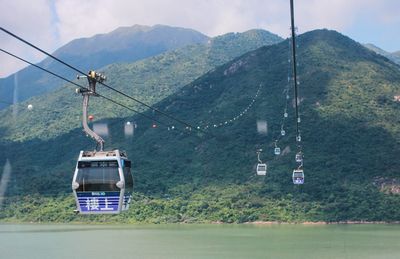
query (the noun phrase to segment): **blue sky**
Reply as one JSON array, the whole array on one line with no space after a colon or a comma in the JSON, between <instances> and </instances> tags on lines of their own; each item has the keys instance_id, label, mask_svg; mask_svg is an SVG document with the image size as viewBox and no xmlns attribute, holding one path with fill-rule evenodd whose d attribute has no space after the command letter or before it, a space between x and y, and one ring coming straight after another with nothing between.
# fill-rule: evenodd
<instances>
[{"instance_id":1,"label":"blue sky","mask_svg":"<svg viewBox=\"0 0 400 259\"><path fill-rule=\"evenodd\" d=\"M29 0L0 0L0 22L1 26L14 32L24 38L51 52L72 40L76 38L89 37L99 33L109 32L120 26L128 26L136 24L148 25L161 24L190 28L197 30L209 36L214 36L230 32L240 32L255 28L262 28L286 38L289 34L290 19L289 14L289 0L132 0ZM296 25L301 33L315 29L323 28L334 29L362 43L372 43L385 50L391 52L400 50L400 17L398 13L400 9L400 1L396 0L295 0ZM36 63L44 57L0 32L0 47L13 52ZM25 65L0 53L0 77L6 76L22 68Z\"/></svg>"}]
</instances>

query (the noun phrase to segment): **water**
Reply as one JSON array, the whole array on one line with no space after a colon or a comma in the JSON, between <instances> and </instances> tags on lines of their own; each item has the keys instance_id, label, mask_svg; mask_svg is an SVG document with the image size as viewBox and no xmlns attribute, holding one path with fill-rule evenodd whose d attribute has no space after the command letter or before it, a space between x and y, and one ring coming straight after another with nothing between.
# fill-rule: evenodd
<instances>
[{"instance_id":1,"label":"water","mask_svg":"<svg viewBox=\"0 0 400 259\"><path fill-rule=\"evenodd\" d=\"M153 258L189 259L194 258L294 258L298 259L327 258L400 258L400 225L320 225L316 226L296 225L265 225L261 226L249 225L149 225L129 226L79 225L14 225L2 224L0 228L0 258L38 258L42 259L51 258L138 258L142 259Z\"/></svg>"}]
</instances>

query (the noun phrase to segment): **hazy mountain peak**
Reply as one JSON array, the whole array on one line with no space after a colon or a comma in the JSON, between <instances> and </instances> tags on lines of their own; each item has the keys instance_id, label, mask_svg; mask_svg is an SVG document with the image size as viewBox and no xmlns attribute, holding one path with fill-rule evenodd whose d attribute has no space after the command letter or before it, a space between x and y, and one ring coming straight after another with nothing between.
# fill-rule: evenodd
<instances>
[{"instance_id":1,"label":"hazy mountain peak","mask_svg":"<svg viewBox=\"0 0 400 259\"><path fill-rule=\"evenodd\" d=\"M54 55L81 70L86 71L93 69L97 69L109 64L121 62L131 62L160 54L166 51L173 50L188 45L208 42L208 37L201 33L191 29L180 28L161 25L149 26L135 25L127 27L121 27L111 32L102 34L98 34L88 38L82 38L74 40L59 48ZM63 85L64 83L50 75L40 71L32 67L27 67L18 72L18 101L24 100L30 97L47 92ZM14 74L8 77L0 80L0 96L2 96L4 102L12 103L14 99L13 95L15 86ZM49 58L47 58L38 64L43 66L67 78L73 78L76 76L74 72ZM9 106L5 103L0 103L0 109Z\"/></svg>"},{"instance_id":2,"label":"hazy mountain peak","mask_svg":"<svg viewBox=\"0 0 400 259\"><path fill-rule=\"evenodd\" d=\"M387 58L396 63L400 65L400 51L394 52L391 53L380 48L375 45L370 43L362 44L365 45L363 46L375 52L376 53L386 57Z\"/></svg>"},{"instance_id":3,"label":"hazy mountain peak","mask_svg":"<svg viewBox=\"0 0 400 259\"><path fill-rule=\"evenodd\" d=\"M244 32L238 33L236 33L232 32L217 36L211 39L215 42L230 40L245 40L243 39L251 40L256 38L260 39L261 38L268 38L275 43L283 40L282 38L277 35L265 30L261 29L252 29Z\"/></svg>"},{"instance_id":4,"label":"hazy mountain peak","mask_svg":"<svg viewBox=\"0 0 400 259\"><path fill-rule=\"evenodd\" d=\"M56 54L60 55L64 53L69 53L70 55L75 52L80 55L89 55L103 50L110 51L116 51L122 48L133 48L137 47L136 44L158 45L165 50L174 49L185 45L197 43L203 43L207 41L208 37L201 33L191 29L182 28L163 25L146 26L144 25L135 25L129 26L120 27L108 33L98 34L88 38L82 38L74 40L57 50Z\"/></svg>"}]
</instances>

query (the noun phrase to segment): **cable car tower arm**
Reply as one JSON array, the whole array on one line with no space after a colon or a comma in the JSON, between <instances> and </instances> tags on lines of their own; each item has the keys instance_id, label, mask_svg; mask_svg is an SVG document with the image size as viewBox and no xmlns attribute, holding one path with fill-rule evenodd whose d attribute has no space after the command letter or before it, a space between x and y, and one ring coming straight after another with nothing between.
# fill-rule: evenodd
<instances>
[{"instance_id":1,"label":"cable car tower arm","mask_svg":"<svg viewBox=\"0 0 400 259\"><path fill-rule=\"evenodd\" d=\"M89 96L88 94L84 94L83 97L83 115L82 122L85 133L89 136L96 141L100 149L100 151L103 151L104 145L105 140L101 137L91 129L90 128L88 125L87 118L87 110L89 102Z\"/></svg>"},{"instance_id":2,"label":"cable car tower arm","mask_svg":"<svg viewBox=\"0 0 400 259\"><path fill-rule=\"evenodd\" d=\"M88 125L87 119L88 117L87 113L89 104L89 97L92 96L98 96L96 92L96 82L101 82L105 80L105 76L102 75L93 71L89 71L88 76L78 76L77 79L85 77L87 78L89 83L89 87L87 89L83 88L80 88L76 89L77 93L81 93L83 97L83 101L82 105L83 113L82 122L85 133L97 142L97 146L99 147L100 151L103 151L104 145L104 139L91 129Z\"/></svg>"}]
</instances>

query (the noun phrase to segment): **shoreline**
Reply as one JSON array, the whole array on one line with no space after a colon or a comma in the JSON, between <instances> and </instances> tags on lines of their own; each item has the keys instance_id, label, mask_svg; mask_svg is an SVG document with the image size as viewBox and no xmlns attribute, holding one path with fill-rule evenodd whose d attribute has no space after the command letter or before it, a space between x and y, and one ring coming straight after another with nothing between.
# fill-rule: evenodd
<instances>
[{"instance_id":1,"label":"shoreline","mask_svg":"<svg viewBox=\"0 0 400 259\"><path fill-rule=\"evenodd\" d=\"M381 225L388 224L386 225L393 224L395 225L400 224L400 221L340 221L336 222L316 221L293 222L273 221L259 221L236 223L230 223L218 221L200 222L195 222L187 223L189 222L160 223L138 222L133 223L119 222L107 222L85 221L56 222L52 221L11 221L1 221L0 219L0 224L45 224L62 224L79 225L83 224L92 225L175 225L214 225L361 225L374 224Z\"/></svg>"},{"instance_id":2,"label":"shoreline","mask_svg":"<svg viewBox=\"0 0 400 259\"><path fill-rule=\"evenodd\" d=\"M265 225L343 225L350 224L354 225L359 224L400 224L400 221L387 222L383 221L344 221L332 222L320 221L314 222L310 221L300 222L289 222L269 221L256 221L252 222L245 222L241 224ZM216 224L220 224L221 223L216 223Z\"/></svg>"}]
</instances>

